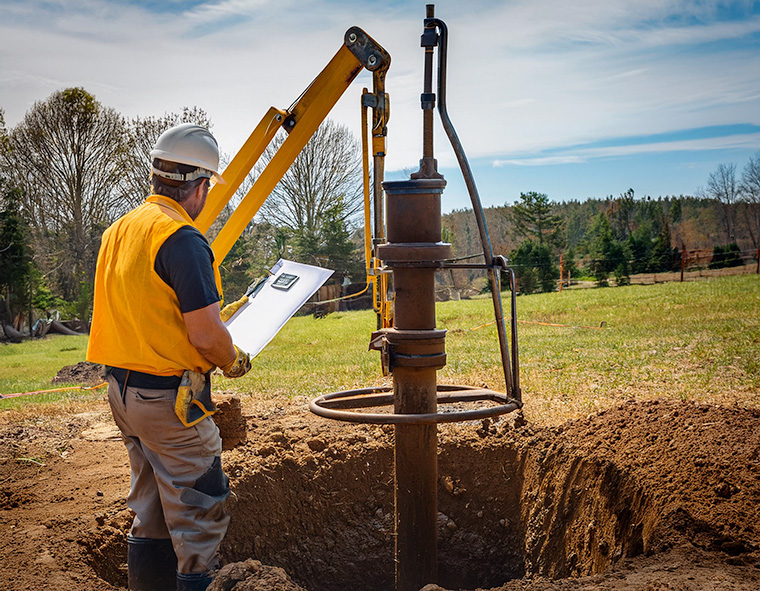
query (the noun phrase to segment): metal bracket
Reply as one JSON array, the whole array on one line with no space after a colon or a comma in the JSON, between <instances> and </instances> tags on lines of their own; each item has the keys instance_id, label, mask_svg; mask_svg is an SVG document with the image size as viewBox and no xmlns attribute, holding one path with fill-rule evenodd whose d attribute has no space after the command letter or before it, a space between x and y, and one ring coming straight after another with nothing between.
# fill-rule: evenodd
<instances>
[{"instance_id":1,"label":"metal bracket","mask_svg":"<svg viewBox=\"0 0 760 591\"><path fill-rule=\"evenodd\" d=\"M445 340L446 330L399 330L392 328L385 328L373 332L370 339L369 350L378 350L381 355L381 363L384 375L391 374L396 367L441 368L446 365Z\"/></svg>"},{"instance_id":2,"label":"metal bracket","mask_svg":"<svg viewBox=\"0 0 760 591\"><path fill-rule=\"evenodd\" d=\"M421 40L420 47L429 48L437 47L439 40L439 36L435 26L437 19L431 18L426 18L424 21L424 30L421 36Z\"/></svg>"},{"instance_id":3,"label":"metal bracket","mask_svg":"<svg viewBox=\"0 0 760 591\"><path fill-rule=\"evenodd\" d=\"M360 27L351 27L346 32L344 38L344 43L366 69L372 72L383 69L387 69L390 64L390 55L368 35Z\"/></svg>"}]
</instances>

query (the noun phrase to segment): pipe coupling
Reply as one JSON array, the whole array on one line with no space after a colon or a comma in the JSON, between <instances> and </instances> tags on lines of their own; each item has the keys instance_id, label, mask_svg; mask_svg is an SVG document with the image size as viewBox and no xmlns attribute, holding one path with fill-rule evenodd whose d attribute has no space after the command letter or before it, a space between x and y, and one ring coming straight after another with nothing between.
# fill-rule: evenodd
<instances>
[{"instance_id":1,"label":"pipe coupling","mask_svg":"<svg viewBox=\"0 0 760 591\"><path fill-rule=\"evenodd\" d=\"M369 350L378 350L381 354L381 359L384 375L392 373L395 367L418 368L431 368L440 369L446 365L445 341L446 330L401 330L393 328L387 328L373 332L370 341Z\"/></svg>"}]
</instances>

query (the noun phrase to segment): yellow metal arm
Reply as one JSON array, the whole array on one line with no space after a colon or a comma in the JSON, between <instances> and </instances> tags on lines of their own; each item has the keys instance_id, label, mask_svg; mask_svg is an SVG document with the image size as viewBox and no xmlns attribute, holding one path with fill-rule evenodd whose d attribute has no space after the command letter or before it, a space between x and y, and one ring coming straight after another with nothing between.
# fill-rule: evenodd
<instances>
[{"instance_id":1,"label":"yellow metal arm","mask_svg":"<svg viewBox=\"0 0 760 591\"><path fill-rule=\"evenodd\" d=\"M223 172L223 176L226 184L216 184L210 189L205 207L196 220L196 224L200 231L205 233L230 200L263 153L267 146L271 141L287 115L287 112L271 107L240 150Z\"/></svg>"},{"instance_id":2,"label":"yellow metal arm","mask_svg":"<svg viewBox=\"0 0 760 591\"><path fill-rule=\"evenodd\" d=\"M247 226L340 97L363 68L372 71L376 79L383 79L390 62L390 55L362 30L357 27L353 27L346 32L343 45L328 64L290 109L283 111L271 108L224 172L225 185L216 185L209 193L206 206L196 222L201 231L205 232L223 209L260 157L280 127L284 128L289 134L226 223L211 245L217 261L222 261Z\"/></svg>"}]
</instances>

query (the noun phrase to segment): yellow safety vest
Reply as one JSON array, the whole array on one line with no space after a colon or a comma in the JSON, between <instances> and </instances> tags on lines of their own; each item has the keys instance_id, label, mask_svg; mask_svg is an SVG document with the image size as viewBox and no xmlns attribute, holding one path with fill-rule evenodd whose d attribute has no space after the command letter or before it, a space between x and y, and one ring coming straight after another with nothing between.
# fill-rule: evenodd
<instances>
[{"instance_id":1,"label":"yellow safety vest","mask_svg":"<svg viewBox=\"0 0 760 591\"><path fill-rule=\"evenodd\" d=\"M93 318L86 360L96 363L163 376L180 375L187 369L199 372L208 371L212 366L190 342L177 297L173 289L162 280L155 270L156 257L163 243L182 226L195 225L182 206L171 198L151 194L144 203L118 220L104 232L99 252L95 280ZM217 289L221 297L222 291L218 265L214 262L213 267Z\"/></svg>"}]
</instances>

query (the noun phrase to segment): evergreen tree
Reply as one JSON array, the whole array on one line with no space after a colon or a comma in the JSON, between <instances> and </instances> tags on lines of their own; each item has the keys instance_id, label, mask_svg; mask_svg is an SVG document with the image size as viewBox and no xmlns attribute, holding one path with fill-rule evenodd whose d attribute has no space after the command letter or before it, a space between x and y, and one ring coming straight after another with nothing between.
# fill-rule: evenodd
<instances>
[{"instance_id":1,"label":"evergreen tree","mask_svg":"<svg viewBox=\"0 0 760 591\"><path fill-rule=\"evenodd\" d=\"M738 266L742 266L742 260L740 254L740 249L736 243L732 243L724 246L715 246L713 250L713 256L711 261L708 268L715 269Z\"/></svg>"},{"instance_id":2,"label":"evergreen tree","mask_svg":"<svg viewBox=\"0 0 760 591\"><path fill-rule=\"evenodd\" d=\"M580 276L580 272L576 264L576 257L574 248L568 248L563 255L564 275L571 278Z\"/></svg>"},{"instance_id":3,"label":"evergreen tree","mask_svg":"<svg viewBox=\"0 0 760 591\"><path fill-rule=\"evenodd\" d=\"M324 212L318 229L307 226L293 233L294 239L294 253L296 260L309 264L315 264L335 270L333 280L341 281L345 278L352 280L357 280L364 277L364 268L357 255L357 250L351 238L351 234L344 212L344 206L340 198L337 203Z\"/></svg>"},{"instance_id":4,"label":"evergreen tree","mask_svg":"<svg viewBox=\"0 0 760 591\"><path fill-rule=\"evenodd\" d=\"M548 292L553 291L559 278L559 269L552 263L552 254L549 246L536 243L529 239L525 241L514 251L510 252L510 265L514 269L518 284L518 288L521 293L533 293L537 291Z\"/></svg>"},{"instance_id":5,"label":"evergreen tree","mask_svg":"<svg viewBox=\"0 0 760 591\"><path fill-rule=\"evenodd\" d=\"M669 216L672 223L676 224L681 221L683 212L682 211L682 206L681 199L674 199L671 203L669 210Z\"/></svg>"},{"instance_id":6,"label":"evergreen tree","mask_svg":"<svg viewBox=\"0 0 760 591\"><path fill-rule=\"evenodd\" d=\"M351 238L351 232L342 212L342 206L338 204L326 212L322 228L322 252L328 257L329 263L339 276L355 280L364 277L364 268L357 256L357 249Z\"/></svg>"},{"instance_id":7,"label":"evergreen tree","mask_svg":"<svg viewBox=\"0 0 760 591\"><path fill-rule=\"evenodd\" d=\"M520 202L515 204L511 210L511 220L518 235L534 241L538 244L558 248L564 243L564 220L558 215L553 214L554 205L550 203L547 195L535 192L520 193Z\"/></svg>"},{"instance_id":8,"label":"evergreen tree","mask_svg":"<svg viewBox=\"0 0 760 591\"><path fill-rule=\"evenodd\" d=\"M615 239L608 217L603 214L598 214L593 220L587 247L591 260L589 266L589 272L596 280L598 286L607 286L610 274L614 274L619 285L629 282L628 254L623 244Z\"/></svg>"},{"instance_id":9,"label":"evergreen tree","mask_svg":"<svg viewBox=\"0 0 760 591\"><path fill-rule=\"evenodd\" d=\"M3 322L10 323L18 313L28 309L30 302L30 279L32 271L32 253L29 245L30 233L28 226L20 212L22 196L21 190L14 188L7 188L3 186L2 199L0 203L0 248L0 295L4 301Z\"/></svg>"},{"instance_id":10,"label":"evergreen tree","mask_svg":"<svg viewBox=\"0 0 760 591\"><path fill-rule=\"evenodd\" d=\"M630 189L623 193L613 202L611 212L611 226L617 240L624 241L630 236L634 229L635 206L634 189Z\"/></svg>"},{"instance_id":11,"label":"evergreen tree","mask_svg":"<svg viewBox=\"0 0 760 591\"><path fill-rule=\"evenodd\" d=\"M564 204L563 211L564 209L565 229L567 245L571 250L580 246L588 229L588 225L589 217L582 212L581 204L575 202L568 204Z\"/></svg>"},{"instance_id":12,"label":"evergreen tree","mask_svg":"<svg viewBox=\"0 0 760 591\"><path fill-rule=\"evenodd\" d=\"M629 235L626 241L626 246L631 256L631 272L635 274L643 273L649 270L650 262L652 255L653 242L650 222L641 225Z\"/></svg>"},{"instance_id":13,"label":"evergreen tree","mask_svg":"<svg viewBox=\"0 0 760 591\"><path fill-rule=\"evenodd\" d=\"M243 295L254 278L250 271L250 265L251 261L248 255L248 237L245 233L233 245L219 267L220 274L224 291L223 297L226 304L235 301Z\"/></svg>"},{"instance_id":14,"label":"evergreen tree","mask_svg":"<svg viewBox=\"0 0 760 591\"><path fill-rule=\"evenodd\" d=\"M669 225L666 220L663 224L661 232L655 240L652 247L652 252L650 258L649 270L653 272L665 272L674 270L678 264L679 256L679 251L675 248L671 248L670 243L670 234Z\"/></svg>"}]
</instances>

